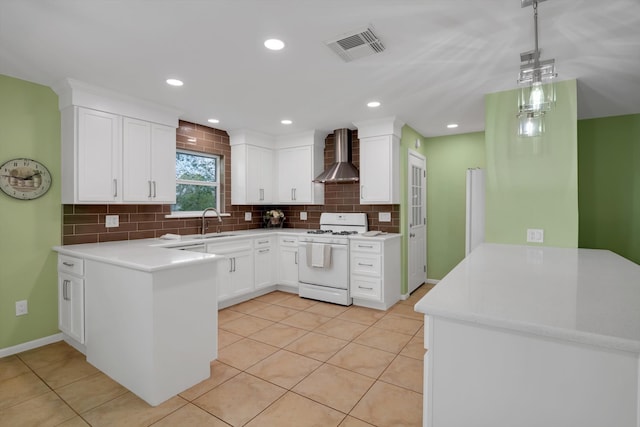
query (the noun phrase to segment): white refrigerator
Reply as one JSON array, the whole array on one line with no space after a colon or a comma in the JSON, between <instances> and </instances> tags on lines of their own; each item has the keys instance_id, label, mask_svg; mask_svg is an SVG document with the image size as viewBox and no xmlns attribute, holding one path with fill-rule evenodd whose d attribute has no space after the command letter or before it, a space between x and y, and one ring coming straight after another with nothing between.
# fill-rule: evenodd
<instances>
[{"instance_id":1,"label":"white refrigerator","mask_svg":"<svg viewBox=\"0 0 640 427\"><path fill-rule=\"evenodd\" d=\"M466 170L466 222L465 245L465 256L467 256L474 248L485 240L485 170L478 168L471 168Z\"/></svg>"}]
</instances>

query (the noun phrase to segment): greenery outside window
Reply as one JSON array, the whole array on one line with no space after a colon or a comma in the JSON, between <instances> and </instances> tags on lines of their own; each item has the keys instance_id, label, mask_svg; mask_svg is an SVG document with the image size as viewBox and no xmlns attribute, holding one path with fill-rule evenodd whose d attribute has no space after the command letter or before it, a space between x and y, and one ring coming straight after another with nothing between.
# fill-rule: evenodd
<instances>
[{"instance_id":1,"label":"greenery outside window","mask_svg":"<svg viewBox=\"0 0 640 427\"><path fill-rule=\"evenodd\" d=\"M220 157L215 155L177 150L176 155L176 204L172 205L171 210L176 213L201 212L208 207L214 207L220 211L220 193L219 189L220 163Z\"/></svg>"}]
</instances>

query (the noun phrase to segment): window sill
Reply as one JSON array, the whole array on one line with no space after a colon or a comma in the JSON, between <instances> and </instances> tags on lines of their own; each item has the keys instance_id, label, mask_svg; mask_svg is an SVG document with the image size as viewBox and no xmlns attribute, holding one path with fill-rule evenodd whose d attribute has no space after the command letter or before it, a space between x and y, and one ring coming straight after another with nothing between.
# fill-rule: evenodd
<instances>
[{"instance_id":1,"label":"window sill","mask_svg":"<svg viewBox=\"0 0 640 427\"><path fill-rule=\"evenodd\" d=\"M165 215L165 218L171 219L176 218L198 218L202 217L202 211L190 211L188 212L173 212L169 215ZM206 217L217 217L216 213L211 211L206 213ZM220 216L223 217L229 217L232 215L228 213L221 213Z\"/></svg>"}]
</instances>

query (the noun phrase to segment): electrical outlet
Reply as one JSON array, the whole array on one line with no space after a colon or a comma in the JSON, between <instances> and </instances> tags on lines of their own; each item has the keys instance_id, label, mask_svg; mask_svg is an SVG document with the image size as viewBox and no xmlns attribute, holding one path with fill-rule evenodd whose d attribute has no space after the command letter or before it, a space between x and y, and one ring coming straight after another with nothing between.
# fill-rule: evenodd
<instances>
[{"instance_id":1,"label":"electrical outlet","mask_svg":"<svg viewBox=\"0 0 640 427\"><path fill-rule=\"evenodd\" d=\"M28 314L28 305L27 300L16 301L15 306L16 316L19 316Z\"/></svg>"},{"instance_id":2,"label":"electrical outlet","mask_svg":"<svg viewBox=\"0 0 640 427\"><path fill-rule=\"evenodd\" d=\"M106 215L105 218L105 227L109 228L114 227L119 227L119 215Z\"/></svg>"},{"instance_id":3,"label":"electrical outlet","mask_svg":"<svg viewBox=\"0 0 640 427\"><path fill-rule=\"evenodd\" d=\"M307 220L307 212L300 212L300 220L305 221Z\"/></svg>"},{"instance_id":4,"label":"electrical outlet","mask_svg":"<svg viewBox=\"0 0 640 427\"><path fill-rule=\"evenodd\" d=\"M543 243L544 241L544 230L542 229L527 229L527 242L532 243Z\"/></svg>"},{"instance_id":5,"label":"electrical outlet","mask_svg":"<svg viewBox=\"0 0 640 427\"><path fill-rule=\"evenodd\" d=\"M389 212L379 212L379 216L378 221L381 222L391 222L391 213Z\"/></svg>"},{"instance_id":6,"label":"electrical outlet","mask_svg":"<svg viewBox=\"0 0 640 427\"><path fill-rule=\"evenodd\" d=\"M245 212L244 217L245 221L251 221L252 219L252 213L250 212Z\"/></svg>"}]
</instances>

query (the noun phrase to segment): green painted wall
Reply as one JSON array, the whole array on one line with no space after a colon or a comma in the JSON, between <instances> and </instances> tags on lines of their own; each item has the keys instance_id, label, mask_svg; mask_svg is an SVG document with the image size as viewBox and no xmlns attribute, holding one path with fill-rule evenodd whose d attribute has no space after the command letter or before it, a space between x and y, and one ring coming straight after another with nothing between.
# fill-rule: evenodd
<instances>
[{"instance_id":1,"label":"green painted wall","mask_svg":"<svg viewBox=\"0 0 640 427\"><path fill-rule=\"evenodd\" d=\"M41 198L31 201L16 200L0 192L0 278L0 349L58 333L57 322L57 289L56 256L51 247L60 244L61 235L60 172L60 119L57 96L50 88L20 80L0 75L0 163L19 157L31 158L42 162L51 172L53 180L52 188ZM27 299L29 314L15 317L15 301Z\"/></svg>"},{"instance_id":2,"label":"green painted wall","mask_svg":"<svg viewBox=\"0 0 640 427\"><path fill-rule=\"evenodd\" d=\"M577 122L577 105L576 80L557 83L557 101L553 111L546 116L546 131L540 138L520 138L516 136L517 126L516 109L518 92L514 90L486 95L486 120L485 125L487 170L486 193L486 241L491 242L513 244L526 244L526 229L531 228L544 229L544 246L577 247L578 241Z\"/></svg>"},{"instance_id":3,"label":"green painted wall","mask_svg":"<svg viewBox=\"0 0 640 427\"><path fill-rule=\"evenodd\" d=\"M635 262L640 264L640 114L578 121L578 170L580 223L579 228L579 246L587 248L609 249Z\"/></svg>"},{"instance_id":4,"label":"green painted wall","mask_svg":"<svg viewBox=\"0 0 640 427\"><path fill-rule=\"evenodd\" d=\"M458 263L465 257L466 172L468 168L485 167L485 141L484 132L430 138L426 138L423 152L427 159L427 273L429 279L441 279Z\"/></svg>"}]
</instances>

